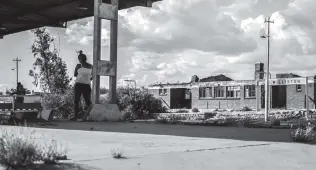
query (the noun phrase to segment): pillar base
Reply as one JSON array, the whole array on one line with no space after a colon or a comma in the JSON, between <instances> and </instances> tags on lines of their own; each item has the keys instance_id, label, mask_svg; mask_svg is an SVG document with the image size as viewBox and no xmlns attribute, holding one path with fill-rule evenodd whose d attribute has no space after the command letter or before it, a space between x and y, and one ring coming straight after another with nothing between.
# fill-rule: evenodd
<instances>
[{"instance_id":1,"label":"pillar base","mask_svg":"<svg viewBox=\"0 0 316 170\"><path fill-rule=\"evenodd\" d=\"M121 114L117 105L115 104L94 104L92 110L91 108L90 114L88 119L92 121L99 121L97 122L106 121L111 121L115 122L116 121L120 121L121 119Z\"/></svg>"}]
</instances>

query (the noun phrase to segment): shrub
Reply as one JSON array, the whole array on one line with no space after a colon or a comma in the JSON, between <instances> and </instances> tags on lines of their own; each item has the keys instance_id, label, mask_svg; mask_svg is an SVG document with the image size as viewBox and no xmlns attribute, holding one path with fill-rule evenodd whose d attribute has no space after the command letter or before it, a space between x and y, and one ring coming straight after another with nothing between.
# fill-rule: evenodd
<instances>
[{"instance_id":1,"label":"shrub","mask_svg":"<svg viewBox=\"0 0 316 170\"><path fill-rule=\"evenodd\" d=\"M135 92L130 89L126 88L117 88L117 104L120 110L123 114L126 119L144 119L153 118L153 113L159 113L166 112L166 108L162 106L162 101L156 98L151 94L150 94L148 90L138 90ZM45 94L43 97L43 106L45 109L54 110L56 115L61 118L68 118L69 115L74 113L74 87L70 87L65 93L61 94ZM108 99L107 94L102 94L100 97L100 103L108 103ZM82 111L84 104L83 98L81 98L80 109Z\"/></svg>"},{"instance_id":2,"label":"shrub","mask_svg":"<svg viewBox=\"0 0 316 170\"><path fill-rule=\"evenodd\" d=\"M100 97L99 101L100 99L100 103L104 104L109 102L108 95L109 94L101 94Z\"/></svg>"},{"instance_id":3,"label":"shrub","mask_svg":"<svg viewBox=\"0 0 316 170\"><path fill-rule=\"evenodd\" d=\"M57 163L58 160L65 159L65 154L62 158L61 152L57 150L57 144L56 142L50 145L42 147L36 144L34 136L34 131L30 133L28 132L21 132L20 134L16 133L9 133L5 130L1 128L0 143L0 164L8 169L25 169L31 166L36 162L53 163L51 162Z\"/></svg>"},{"instance_id":4,"label":"shrub","mask_svg":"<svg viewBox=\"0 0 316 170\"><path fill-rule=\"evenodd\" d=\"M169 117L169 123L174 124L180 123L179 122L180 120L184 120L184 119L181 115L171 114Z\"/></svg>"},{"instance_id":5,"label":"shrub","mask_svg":"<svg viewBox=\"0 0 316 170\"><path fill-rule=\"evenodd\" d=\"M14 169L20 168L27 167L34 164L35 161L40 161L41 159L41 153L37 145L33 144L35 143L29 140L31 139L25 139L12 135L6 134L1 136L0 141L0 164L5 167L9 169L9 168Z\"/></svg>"},{"instance_id":6,"label":"shrub","mask_svg":"<svg viewBox=\"0 0 316 170\"><path fill-rule=\"evenodd\" d=\"M204 115L205 115L205 119L213 118L218 114L215 112L205 112Z\"/></svg>"},{"instance_id":7,"label":"shrub","mask_svg":"<svg viewBox=\"0 0 316 170\"><path fill-rule=\"evenodd\" d=\"M168 124L169 122L167 116L158 115L156 119L156 122L163 124Z\"/></svg>"},{"instance_id":8,"label":"shrub","mask_svg":"<svg viewBox=\"0 0 316 170\"><path fill-rule=\"evenodd\" d=\"M43 104L44 109L53 110L56 117L57 116L59 118L68 118L69 115L74 114L74 87L70 87L64 91L66 92L64 93L57 93L51 94L53 93L48 93L43 95L43 100L42 106ZM84 103L82 97L81 100L79 107L80 110L83 110Z\"/></svg>"},{"instance_id":9,"label":"shrub","mask_svg":"<svg viewBox=\"0 0 316 170\"><path fill-rule=\"evenodd\" d=\"M178 113L188 113L190 111L187 110L181 109L176 112Z\"/></svg>"},{"instance_id":10,"label":"shrub","mask_svg":"<svg viewBox=\"0 0 316 170\"><path fill-rule=\"evenodd\" d=\"M245 106L240 110L243 111L252 111L252 109L247 106Z\"/></svg>"},{"instance_id":11,"label":"shrub","mask_svg":"<svg viewBox=\"0 0 316 170\"><path fill-rule=\"evenodd\" d=\"M303 142L301 143L311 142L315 140L315 135L314 130L313 130L315 126L313 125L308 125L305 129L301 127L294 130L294 132L292 132L292 138L294 142Z\"/></svg>"},{"instance_id":12,"label":"shrub","mask_svg":"<svg viewBox=\"0 0 316 170\"><path fill-rule=\"evenodd\" d=\"M135 114L134 116L133 112L134 114L133 105L128 105L126 109L125 107L125 109L121 111L121 117L123 121L131 120L135 120Z\"/></svg>"},{"instance_id":13,"label":"shrub","mask_svg":"<svg viewBox=\"0 0 316 170\"><path fill-rule=\"evenodd\" d=\"M117 91L117 100L118 106L121 111L125 110L128 106L132 106L133 115L133 119L145 119L152 118L154 117L153 113L161 113L166 111L162 104L161 100L157 99L147 90L140 90L131 92L131 90L127 88L119 88Z\"/></svg>"},{"instance_id":14,"label":"shrub","mask_svg":"<svg viewBox=\"0 0 316 170\"><path fill-rule=\"evenodd\" d=\"M185 118L180 115L172 114L168 115L159 115L156 120L158 123L167 124L175 124L179 123L180 120L184 120Z\"/></svg>"},{"instance_id":15,"label":"shrub","mask_svg":"<svg viewBox=\"0 0 316 170\"><path fill-rule=\"evenodd\" d=\"M199 112L199 109L198 108L194 108L193 107L192 112L196 112L194 113Z\"/></svg>"},{"instance_id":16,"label":"shrub","mask_svg":"<svg viewBox=\"0 0 316 170\"><path fill-rule=\"evenodd\" d=\"M58 145L56 140L51 140L50 143L46 144L44 148L43 147L41 155L41 160L46 164L54 164L58 163L59 160L67 160L67 158L66 154L67 150Z\"/></svg>"}]
</instances>

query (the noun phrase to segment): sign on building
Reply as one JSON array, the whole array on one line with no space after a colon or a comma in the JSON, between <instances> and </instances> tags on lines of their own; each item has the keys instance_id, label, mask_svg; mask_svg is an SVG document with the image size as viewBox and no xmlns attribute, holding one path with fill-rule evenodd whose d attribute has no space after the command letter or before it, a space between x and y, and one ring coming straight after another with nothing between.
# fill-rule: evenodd
<instances>
[{"instance_id":1,"label":"sign on building","mask_svg":"<svg viewBox=\"0 0 316 170\"><path fill-rule=\"evenodd\" d=\"M269 82L270 85L294 85L305 84L306 78L281 78L279 79L270 79Z\"/></svg>"}]
</instances>

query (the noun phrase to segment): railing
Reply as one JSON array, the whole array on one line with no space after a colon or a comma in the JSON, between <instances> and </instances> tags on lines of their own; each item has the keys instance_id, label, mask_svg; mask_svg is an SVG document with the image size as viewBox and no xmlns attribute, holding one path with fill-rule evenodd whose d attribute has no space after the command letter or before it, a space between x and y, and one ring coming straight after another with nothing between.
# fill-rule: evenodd
<instances>
[{"instance_id":1,"label":"railing","mask_svg":"<svg viewBox=\"0 0 316 170\"><path fill-rule=\"evenodd\" d=\"M42 95L3 95L1 96L0 97L1 98L11 98L12 108L12 110L15 110L15 102L16 104L15 99L18 97L40 97L40 103L42 103ZM6 101L3 102L6 103ZM34 103L36 102L31 102Z\"/></svg>"},{"instance_id":2,"label":"railing","mask_svg":"<svg viewBox=\"0 0 316 170\"><path fill-rule=\"evenodd\" d=\"M170 109L170 107L162 97L161 99L168 108Z\"/></svg>"}]
</instances>

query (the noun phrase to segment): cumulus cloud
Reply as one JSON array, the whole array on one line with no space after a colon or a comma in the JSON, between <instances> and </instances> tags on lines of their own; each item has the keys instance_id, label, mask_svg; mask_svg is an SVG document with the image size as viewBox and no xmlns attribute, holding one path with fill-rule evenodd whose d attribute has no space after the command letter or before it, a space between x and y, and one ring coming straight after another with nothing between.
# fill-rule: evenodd
<instances>
[{"instance_id":1,"label":"cumulus cloud","mask_svg":"<svg viewBox=\"0 0 316 170\"><path fill-rule=\"evenodd\" d=\"M266 62L267 50L267 39L260 39L260 34L267 31L267 25L263 22L268 15L274 22L271 26L271 70L274 74L278 72L291 72L302 74L315 75L316 69L312 63L316 63L316 19L316 0L280 0L276 1L266 0L165 0L154 4L152 8L137 7L119 11L119 74L121 79L129 78L138 80L140 84L148 85L157 81L164 82L188 81L193 74L203 77L223 73L235 79L252 79L255 62ZM75 22L67 28L66 34L69 41L83 45L92 44L93 19L89 18ZM109 21L104 21L102 27L102 43L106 49L109 45Z\"/></svg>"}]
</instances>

